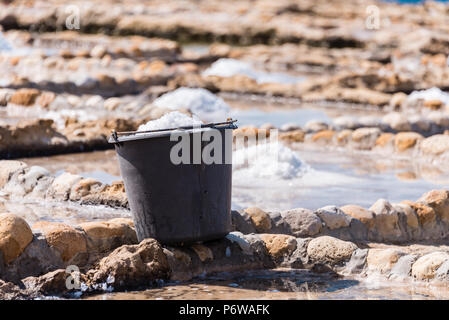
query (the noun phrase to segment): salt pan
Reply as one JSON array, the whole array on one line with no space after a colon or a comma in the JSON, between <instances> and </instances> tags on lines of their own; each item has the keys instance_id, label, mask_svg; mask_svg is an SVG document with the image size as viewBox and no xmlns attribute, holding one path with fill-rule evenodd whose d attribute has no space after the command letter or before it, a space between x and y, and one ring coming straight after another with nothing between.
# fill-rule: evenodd
<instances>
[{"instance_id":1,"label":"salt pan","mask_svg":"<svg viewBox=\"0 0 449 320\"><path fill-rule=\"evenodd\" d=\"M203 73L204 76L210 76L231 77L235 75L243 75L255 80L258 83L283 83L288 84L295 83L305 80L300 77L294 77L281 73L272 73L264 72L256 70L249 64L245 62L233 59L226 58L222 58L213 63L210 68L206 69Z\"/></svg>"},{"instance_id":2,"label":"salt pan","mask_svg":"<svg viewBox=\"0 0 449 320\"><path fill-rule=\"evenodd\" d=\"M138 131L158 130L161 129L177 128L183 126L192 126L201 125L203 121L201 121L195 117L191 117L185 114L178 111L174 111L169 113L168 113L158 119L149 121L145 124L139 126Z\"/></svg>"},{"instance_id":3,"label":"salt pan","mask_svg":"<svg viewBox=\"0 0 449 320\"><path fill-rule=\"evenodd\" d=\"M182 87L171 92L164 94L153 102L153 105L162 108L172 109L173 110L185 108L190 110L193 114L198 116L202 120L211 122L216 121L224 121L227 117L230 111L230 108L222 99L205 89L199 88L190 88Z\"/></svg>"}]
</instances>

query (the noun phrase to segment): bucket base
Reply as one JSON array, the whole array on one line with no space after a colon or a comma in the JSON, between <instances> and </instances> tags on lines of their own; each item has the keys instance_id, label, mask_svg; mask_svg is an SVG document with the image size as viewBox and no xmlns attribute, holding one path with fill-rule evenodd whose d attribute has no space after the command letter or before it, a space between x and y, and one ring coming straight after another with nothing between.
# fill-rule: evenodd
<instances>
[{"instance_id":1,"label":"bucket base","mask_svg":"<svg viewBox=\"0 0 449 320\"><path fill-rule=\"evenodd\" d=\"M160 238L155 237L154 240L155 239L160 243L164 245L174 245L178 246L189 245L197 243L206 242L210 241L223 239L230 232L224 232L222 233L218 233L199 237L193 238L174 239L172 238L168 239ZM143 239L138 238L138 239L140 243Z\"/></svg>"}]
</instances>

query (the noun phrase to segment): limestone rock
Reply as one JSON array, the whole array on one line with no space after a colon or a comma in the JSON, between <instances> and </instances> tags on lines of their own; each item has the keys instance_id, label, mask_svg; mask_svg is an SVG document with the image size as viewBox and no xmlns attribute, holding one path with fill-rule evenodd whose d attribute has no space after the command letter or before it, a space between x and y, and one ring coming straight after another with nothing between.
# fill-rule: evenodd
<instances>
[{"instance_id":1,"label":"limestone rock","mask_svg":"<svg viewBox=\"0 0 449 320\"><path fill-rule=\"evenodd\" d=\"M304 129L308 132L316 132L325 130L329 129L329 125L327 123L320 121L310 120L305 124Z\"/></svg>"},{"instance_id":2,"label":"limestone rock","mask_svg":"<svg viewBox=\"0 0 449 320\"><path fill-rule=\"evenodd\" d=\"M276 259L286 256L290 255L296 248L296 240L293 236L278 234L261 234L260 236L264 243L270 255Z\"/></svg>"},{"instance_id":3,"label":"limestone rock","mask_svg":"<svg viewBox=\"0 0 449 320\"><path fill-rule=\"evenodd\" d=\"M290 227L291 233L296 237L301 237L312 236L317 234L321 231L322 227L322 223L321 219L310 210L301 208L281 212L281 215L285 223Z\"/></svg>"},{"instance_id":4,"label":"limestone rock","mask_svg":"<svg viewBox=\"0 0 449 320\"><path fill-rule=\"evenodd\" d=\"M298 130L295 130L287 132L282 132L278 135L281 140L285 140L289 142L304 142L305 134L305 132L301 130L297 129Z\"/></svg>"},{"instance_id":5,"label":"limestone rock","mask_svg":"<svg viewBox=\"0 0 449 320\"><path fill-rule=\"evenodd\" d=\"M362 207L357 205L346 205L340 208L345 214L346 214L354 218L359 220L363 223L370 229L375 225L374 213L373 212Z\"/></svg>"},{"instance_id":6,"label":"limestone rock","mask_svg":"<svg viewBox=\"0 0 449 320\"><path fill-rule=\"evenodd\" d=\"M56 249L50 247L45 238L42 234L37 232L33 234L33 239L21 254L12 262L8 266L3 274L4 279L17 283L23 278L31 276L38 276L52 271L58 268L63 268L64 264L59 253Z\"/></svg>"},{"instance_id":7,"label":"limestone rock","mask_svg":"<svg viewBox=\"0 0 449 320\"><path fill-rule=\"evenodd\" d=\"M38 277L28 277L22 280L23 283L28 290L46 295L60 295L65 292L69 291L66 285L66 281L69 274L63 269L57 269L46 274Z\"/></svg>"},{"instance_id":8,"label":"limestone rock","mask_svg":"<svg viewBox=\"0 0 449 320\"><path fill-rule=\"evenodd\" d=\"M55 178L47 193L47 197L50 197L55 199L64 200L68 200L70 196L72 186L74 186L83 177L69 173L66 172Z\"/></svg>"},{"instance_id":9,"label":"limestone rock","mask_svg":"<svg viewBox=\"0 0 449 320\"><path fill-rule=\"evenodd\" d=\"M90 55L95 58L102 58L107 52L105 47L101 45L97 45L90 51Z\"/></svg>"},{"instance_id":10,"label":"limestone rock","mask_svg":"<svg viewBox=\"0 0 449 320\"><path fill-rule=\"evenodd\" d=\"M125 245L116 249L100 261L95 269L89 270L86 275L92 284L99 284L104 283L110 278L109 283L116 289L127 288L142 285L142 283L148 283L154 280L168 278L170 271L169 264L161 246L155 239L144 239L141 243L134 245Z\"/></svg>"},{"instance_id":11,"label":"limestone rock","mask_svg":"<svg viewBox=\"0 0 449 320\"><path fill-rule=\"evenodd\" d=\"M117 207L128 208L128 201L125 190L123 181L114 181L111 185L107 185L102 188L101 187L101 191L90 193L81 198L81 203L86 204L93 204L97 205L101 204L113 207Z\"/></svg>"},{"instance_id":12,"label":"limestone rock","mask_svg":"<svg viewBox=\"0 0 449 320\"><path fill-rule=\"evenodd\" d=\"M385 147L391 143L394 139L393 139L395 135L391 133L382 133L376 140L376 146L383 147Z\"/></svg>"},{"instance_id":13,"label":"limestone rock","mask_svg":"<svg viewBox=\"0 0 449 320\"><path fill-rule=\"evenodd\" d=\"M393 94L390 100L390 101L389 105L393 108L396 109L400 109L402 105L406 100L407 99L407 95L405 93L401 92L396 92L398 93Z\"/></svg>"},{"instance_id":14,"label":"limestone rock","mask_svg":"<svg viewBox=\"0 0 449 320\"><path fill-rule=\"evenodd\" d=\"M403 203L399 203L401 204L392 204L396 211L397 211L404 214L406 218L407 227L413 230L419 229L419 223L418 218L415 212L411 206L407 204Z\"/></svg>"},{"instance_id":15,"label":"limestone rock","mask_svg":"<svg viewBox=\"0 0 449 320\"><path fill-rule=\"evenodd\" d=\"M393 267L398 260L405 254L397 249L387 248L389 249L369 249L367 259L368 270L376 272L383 274L390 272Z\"/></svg>"},{"instance_id":16,"label":"limestone rock","mask_svg":"<svg viewBox=\"0 0 449 320\"><path fill-rule=\"evenodd\" d=\"M26 167L17 171L11 176L10 180L4 187L4 191L12 196L17 197L23 197L31 193L35 196L42 197L46 194L44 189L49 187L53 180L53 177L51 176L49 171L42 167L38 166L33 166L31 167Z\"/></svg>"},{"instance_id":17,"label":"limestone rock","mask_svg":"<svg viewBox=\"0 0 449 320\"><path fill-rule=\"evenodd\" d=\"M335 134L335 131L331 130L323 130L316 133L312 136L312 141L315 142L322 141L327 143L331 141Z\"/></svg>"},{"instance_id":18,"label":"limestone rock","mask_svg":"<svg viewBox=\"0 0 449 320\"><path fill-rule=\"evenodd\" d=\"M352 141L358 143L362 149L370 149L375 146L376 141L380 134L381 134L381 130L378 128L360 128L355 130L354 130L352 134Z\"/></svg>"},{"instance_id":19,"label":"limestone rock","mask_svg":"<svg viewBox=\"0 0 449 320\"><path fill-rule=\"evenodd\" d=\"M9 264L20 255L33 239L33 235L31 230L25 220L13 214L8 213L0 214L0 251L3 255L3 259L4 263Z\"/></svg>"},{"instance_id":20,"label":"limestone rock","mask_svg":"<svg viewBox=\"0 0 449 320\"><path fill-rule=\"evenodd\" d=\"M401 203L408 205L416 212L419 222L424 228L429 228L435 225L436 223L436 215L435 210L431 207L427 205L421 203L417 203L410 201L402 201Z\"/></svg>"},{"instance_id":21,"label":"limestone rock","mask_svg":"<svg viewBox=\"0 0 449 320\"><path fill-rule=\"evenodd\" d=\"M320 217L327 227L332 230L349 226L351 221L351 217L345 214L342 210L335 206L327 206L319 209L315 212L318 217Z\"/></svg>"},{"instance_id":22,"label":"limestone rock","mask_svg":"<svg viewBox=\"0 0 449 320\"><path fill-rule=\"evenodd\" d=\"M48 108L53 101L55 100L56 96L56 94L52 92L44 92L38 97L37 102L37 104L43 108Z\"/></svg>"},{"instance_id":23,"label":"limestone rock","mask_svg":"<svg viewBox=\"0 0 449 320\"><path fill-rule=\"evenodd\" d=\"M423 195L418 201L424 203L429 206L433 208L438 217L445 223L449 223L449 191L445 190L431 190Z\"/></svg>"},{"instance_id":24,"label":"limestone rock","mask_svg":"<svg viewBox=\"0 0 449 320\"><path fill-rule=\"evenodd\" d=\"M412 275L415 279L422 280L429 280L434 278L436 271L443 263L449 259L449 255L445 252L432 252L421 257L413 264L412 269Z\"/></svg>"},{"instance_id":25,"label":"limestone rock","mask_svg":"<svg viewBox=\"0 0 449 320\"><path fill-rule=\"evenodd\" d=\"M243 211L239 212L241 211L232 210L231 212L232 226L232 230L241 232L244 234L255 233L256 231L254 225L251 220L250 216L245 212Z\"/></svg>"},{"instance_id":26,"label":"limestone rock","mask_svg":"<svg viewBox=\"0 0 449 320\"><path fill-rule=\"evenodd\" d=\"M440 134L436 134L420 141L419 145L419 149L420 151L423 155L436 156L440 155L448 151L449 151L449 136L447 135Z\"/></svg>"},{"instance_id":27,"label":"limestone rock","mask_svg":"<svg viewBox=\"0 0 449 320\"><path fill-rule=\"evenodd\" d=\"M11 282L6 282L0 279L0 300L16 300L29 299L33 297L28 294L29 293L23 293L25 292L18 287L18 286Z\"/></svg>"},{"instance_id":28,"label":"limestone rock","mask_svg":"<svg viewBox=\"0 0 449 320\"><path fill-rule=\"evenodd\" d=\"M384 199L380 199L371 206L369 210L375 213L375 226L377 234L382 238L378 240L394 241L401 239L402 233L399 226L399 218L398 213L390 203Z\"/></svg>"},{"instance_id":29,"label":"limestone rock","mask_svg":"<svg viewBox=\"0 0 449 320\"><path fill-rule=\"evenodd\" d=\"M33 229L40 230L44 235L49 245L57 250L61 255L62 260L66 263L73 262L77 259L83 259L83 257L87 252L87 242L84 233L72 227L62 223L40 221L33 225Z\"/></svg>"},{"instance_id":30,"label":"limestone rock","mask_svg":"<svg viewBox=\"0 0 449 320\"><path fill-rule=\"evenodd\" d=\"M133 227L133 224L131 220L122 218L118 218L107 221L83 223L79 225L84 231L88 237L87 242L87 250L95 252L106 252L125 244L134 244L138 243L136 233Z\"/></svg>"},{"instance_id":31,"label":"limestone rock","mask_svg":"<svg viewBox=\"0 0 449 320\"><path fill-rule=\"evenodd\" d=\"M251 220L254 225L257 232L260 233L265 233L270 231L271 227L271 219L269 215L264 211L259 208L255 207L251 207L244 210L250 217Z\"/></svg>"},{"instance_id":32,"label":"limestone rock","mask_svg":"<svg viewBox=\"0 0 449 320\"><path fill-rule=\"evenodd\" d=\"M23 88L25 89L20 89L15 92L11 97L9 102L14 104L26 106L29 106L34 104L36 100L40 93L40 91L35 89L31 89Z\"/></svg>"},{"instance_id":33,"label":"limestone rock","mask_svg":"<svg viewBox=\"0 0 449 320\"><path fill-rule=\"evenodd\" d=\"M90 194L101 192L105 187L102 183L92 178L82 178L84 179L77 180L77 182L71 187L70 194L69 196L70 200L77 201Z\"/></svg>"},{"instance_id":34,"label":"limestone rock","mask_svg":"<svg viewBox=\"0 0 449 320\"><path fill-rule=\"evenodd\" d=\"M414 132L400 132L394 136L394 142L396 151L401 152L402 152L410 148L414 147L419 140L423 139L423 137L421 134Z\"/></svg>"},{"instance_id":35,"label":"limestone rock","mask_svg":"<svg viewBox=\"0 0 449 320\"><path fill-rule=\"evenodd\" d=\"M296 248L293 252L289 257L288 260L283 262L284 265L291 268L302 269L304 268L304 265L308 263L307 254L307 249L308 243L313 239L311 238L296 238Z\"/></svg>"},{"instance_id":36,"label":"limestone rock","mask_svg":"<svg viewBox=\"0 0 449 320\"><path fill-rule=\"evenodd\" d=\"M312 239L309 243L307 249L307 253L310 260L314 262L335 264L345 260L349 259L354 251L359 247L353 243L348 241L344 241L333 237L327 236L323 236Z\"/></svg>"},{"instance_id":37,"label":"limestone rock","mask_svg":"<svg viewBox=\"0 0 449 320\"><path fill-rule=\"evenodd\" d=\"M340 145L344 145L348 143L350 140L353 132L354 131L349 129L345 129L340 131L339 131L336 136L337 143Z\"/></svg>"},{"instance_id":38,"label":"limestone rock","mask_svg":"<svg viewBox=\"0 0 449 320\"><path fill-rule=\"evenodd\" d=\"M28 166L24 163L24 162L12 160L1 160L0 163L0 188L1 188L8 182L11 177L13 173L21 169L23 169Z\"/></svg>"}]
</instances>

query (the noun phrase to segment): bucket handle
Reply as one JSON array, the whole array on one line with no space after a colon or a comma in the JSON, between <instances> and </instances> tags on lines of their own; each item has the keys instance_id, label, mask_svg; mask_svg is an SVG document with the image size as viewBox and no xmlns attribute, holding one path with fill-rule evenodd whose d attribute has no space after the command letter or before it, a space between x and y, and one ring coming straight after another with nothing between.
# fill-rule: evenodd
<instances>
[{"instance_id":1,"label":"bucket handle","mask_svg":"<svg viewBox=\"0 0 449 320\"><path fill-rule=\"evenodd\" d=\"M114 130L113 129L111 135L114 140L114 141L118 142L118 136L125 135L132 135L140 133L149 133L160 132L178 130L187 130L196 128L208 128L217 126L228 125L232 125L238 120L234 120L228 117L227 121L223 122L205 124L201 124L199 127L197 126L183 126L175 128L159 129L154 130L136 131L126 131L118 132Z\"/></svg>"}]
</instances>

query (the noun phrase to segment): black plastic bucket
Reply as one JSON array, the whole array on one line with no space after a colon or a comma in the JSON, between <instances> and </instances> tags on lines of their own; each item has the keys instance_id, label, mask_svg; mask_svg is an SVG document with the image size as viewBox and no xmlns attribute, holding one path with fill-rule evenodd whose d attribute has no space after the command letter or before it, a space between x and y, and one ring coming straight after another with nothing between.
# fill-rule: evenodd
<instances>
[{"instance_id":1,"label":"black plastic bucket","mask_svg":"<svg viewBox=\"0 0 449 320\"><path fill-rule=\"evenodd\" d=\"M231 121L219 124L210 124L194 130L187 128L179 129L193 141L194 135L202 134L207 130L216 130L220 133L222 142L221 163L205 164L202 158L195 164L193 160L193 143L190 143L190 163L173 164L169 155L173 147L179 141L171 141L170 136L174 129L169 129L161 131L153 131L126 133L115 133L110 137L109 142L114 144L118 156L121 174L123 178L126 192L135 224L138 239L153 238L164 244L185 244L222 238L231 231L231 207L232 163L228 160L232 158L232 129L238 128ZM211 142L201 141L201 150Z\"/></svg>"}]
</instances>

